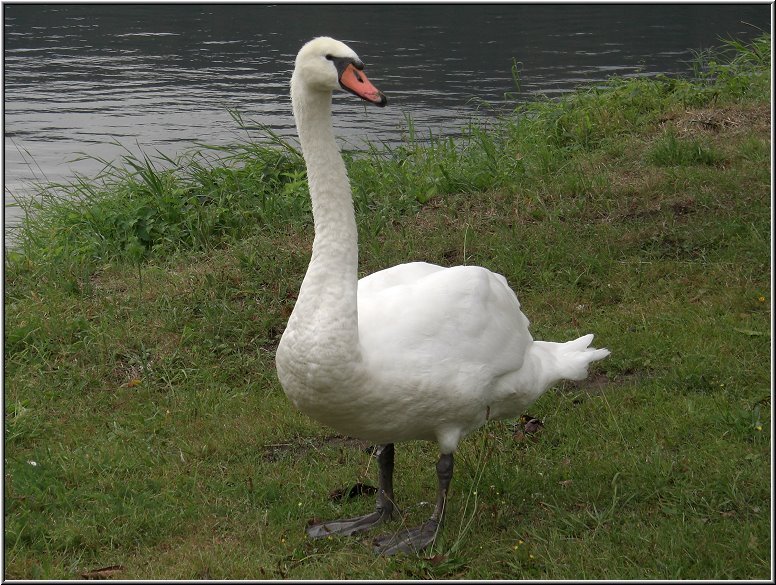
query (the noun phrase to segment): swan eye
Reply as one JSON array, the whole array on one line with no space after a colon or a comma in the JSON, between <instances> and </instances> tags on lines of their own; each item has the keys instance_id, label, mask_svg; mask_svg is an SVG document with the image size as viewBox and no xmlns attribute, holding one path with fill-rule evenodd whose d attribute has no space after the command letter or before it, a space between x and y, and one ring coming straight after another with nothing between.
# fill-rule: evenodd
<instances>
[{"instance_id":1,"label":"swan eye","mask_svg":"<svg viewBox=\"0 0 776 585\"><path fill-rule=\"evenodd\" d=\"M334 59L333 55L332 54L328 54L324 57L328 60L333 61Z\"/></svg>"}]
</instances>

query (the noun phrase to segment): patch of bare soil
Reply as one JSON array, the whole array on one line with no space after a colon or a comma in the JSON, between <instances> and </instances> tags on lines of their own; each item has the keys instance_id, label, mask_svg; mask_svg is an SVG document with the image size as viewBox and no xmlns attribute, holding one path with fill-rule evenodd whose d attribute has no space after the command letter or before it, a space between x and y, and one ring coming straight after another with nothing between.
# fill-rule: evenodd
<instances>
[{"instance_id":1,"label":"patch of bare soil","mask_svg":"<svg viewBox=\"0 0 776 585\"><path fill-rule=\"evenodd\" d=\"M644 371L630 371L618 374L611 377L603 372L597 372L593 373L584 380L576 381L564 381L558 387L558 391L563 392L574 392L583 391L589 394L597 394L603 392L606 388L612 384L624 385L625 384L633 384L642 379L648 377L648 373Z\"/></svg>"},{"instance_id":2,"label":"patch of bare soil","mask_svg":"<svg viewBox=\"0 0 776 585\"><path fill-rule=\"evenodd\" d=\"M371 453L373 449L371 444L367 441L339 435L333 435L318 439L301 438L296 438L292 441L265 445L260 457L265 461L275 461L284 455L300 456L314 450L318 450L331 445L337 445L357 448Z\"/></svg>"}]
</instances>

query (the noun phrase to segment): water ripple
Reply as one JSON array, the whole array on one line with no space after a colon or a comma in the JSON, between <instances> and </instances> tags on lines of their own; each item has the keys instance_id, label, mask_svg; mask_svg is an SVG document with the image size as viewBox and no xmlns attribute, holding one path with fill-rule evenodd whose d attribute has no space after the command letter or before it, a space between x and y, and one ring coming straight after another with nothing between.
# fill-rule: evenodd
<instances>
[{"instance_id":1,"label":"water ripple","mask_svg":"<svg viewBox=\"0 0 776 585\"><path fill-rule=\"evenodd\" d=\"M515 102L504 97L507 92L523 101L538 95L556 96L573 89L576 84L601 81L612 75L688 71L693 49L710 46L725 36L755 34L742 20L768 31L770 20L768 5L634 5L625 11L606 5L348 5L348 19L342 19L342 6L328 5L6 4L4 33L5 167L6 198L24 195L24 184L42 173L47 179L63 181L75 171L88 174L97 170L88 160L72 162L78 152L108 157L122 154L113 139L133 148L153 147L171 156L203 139L216 144L234 140L237 130L227 111L230 107L272 126L283 136L295 135L287 86L300 42L324 32L351 41L366 63L369 76L389 97L389 107L381 110L363 108L345 94L334 97L335 127L345 143L357 145L365 140L400 141L405 114L411 115L421 136L427 127L442 135L456 134L475 115L483 115L483 104L508 107ZM522 63L521 90L516 93L511 73L513 58Z\"/></svg>"}]
</instances>

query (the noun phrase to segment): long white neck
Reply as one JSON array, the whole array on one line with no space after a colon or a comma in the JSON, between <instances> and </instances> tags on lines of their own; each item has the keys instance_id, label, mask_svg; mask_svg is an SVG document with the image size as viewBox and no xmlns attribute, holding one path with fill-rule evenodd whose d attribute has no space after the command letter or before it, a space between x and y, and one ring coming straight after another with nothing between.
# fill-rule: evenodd
<instances>
[{"instance_id":1,"label":"long white neck","mask_svg":"<svg viewBox=\"0 0 776 585\"><path fill-rule=\"evenodd\" d=\"M332 125L330 92L305 91L304 87L294 75L291 85L292 105L302 150L306 163L315 230L312 257L290 321L298 332L313 342L334 361L340 359L359 360L357 302L358 272L358 253L357 230L350 187L344 163L336 143Z\"/></svg>"}]
</instances>

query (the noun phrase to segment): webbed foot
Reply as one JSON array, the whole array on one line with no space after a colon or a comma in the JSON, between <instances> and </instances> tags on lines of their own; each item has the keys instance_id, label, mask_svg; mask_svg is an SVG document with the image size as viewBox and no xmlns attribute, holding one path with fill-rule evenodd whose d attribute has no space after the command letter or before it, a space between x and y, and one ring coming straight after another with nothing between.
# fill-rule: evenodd
<instances>
[{"instance_id":1,"label":"webbed foot","mask_svg":"<svg viewBox=\"0 0 776 585\"><path fill-rule=\"evenodd\" d=\"M308 536L312 538L319 538L334 534L339 535L348 536L360 533L366 531L379 524L390 519L392 515L390 512L380 511L376 511L366 515L347 519L334 520L309 524L306 530Z\"/></svg>"},{"instance_id":2,"label":"webbed foot","mask_svg":"<svg viewBox=\"0 0 776 585\"><path fill-rule=\"evenodd\" d=\"M394 448L393 444L382 445L377 454L379 470L379 485L375 512L354 518L310 523L306 529L308 536L312 538L319 538L330 535L339 535L348 536L364 532L381 523L389 521L393 518L394 512L398 511L393 501L393 486L392 482L394 461Z\"/></svg>"},{"instance_id":3,"label":"webbed foot","mask_svg":"<svg viewBox=\"0 0 776 585\"><path fill-rule=\"evenodd\" d=\"M434 519L430 519L418 527L403 529L394 533L381 535L374 538L373 543L373 549L375 553L389 556L400 552L412 554L421 551L433 544L439 528L439 522Z\"/></svg>"}]
</instances>

